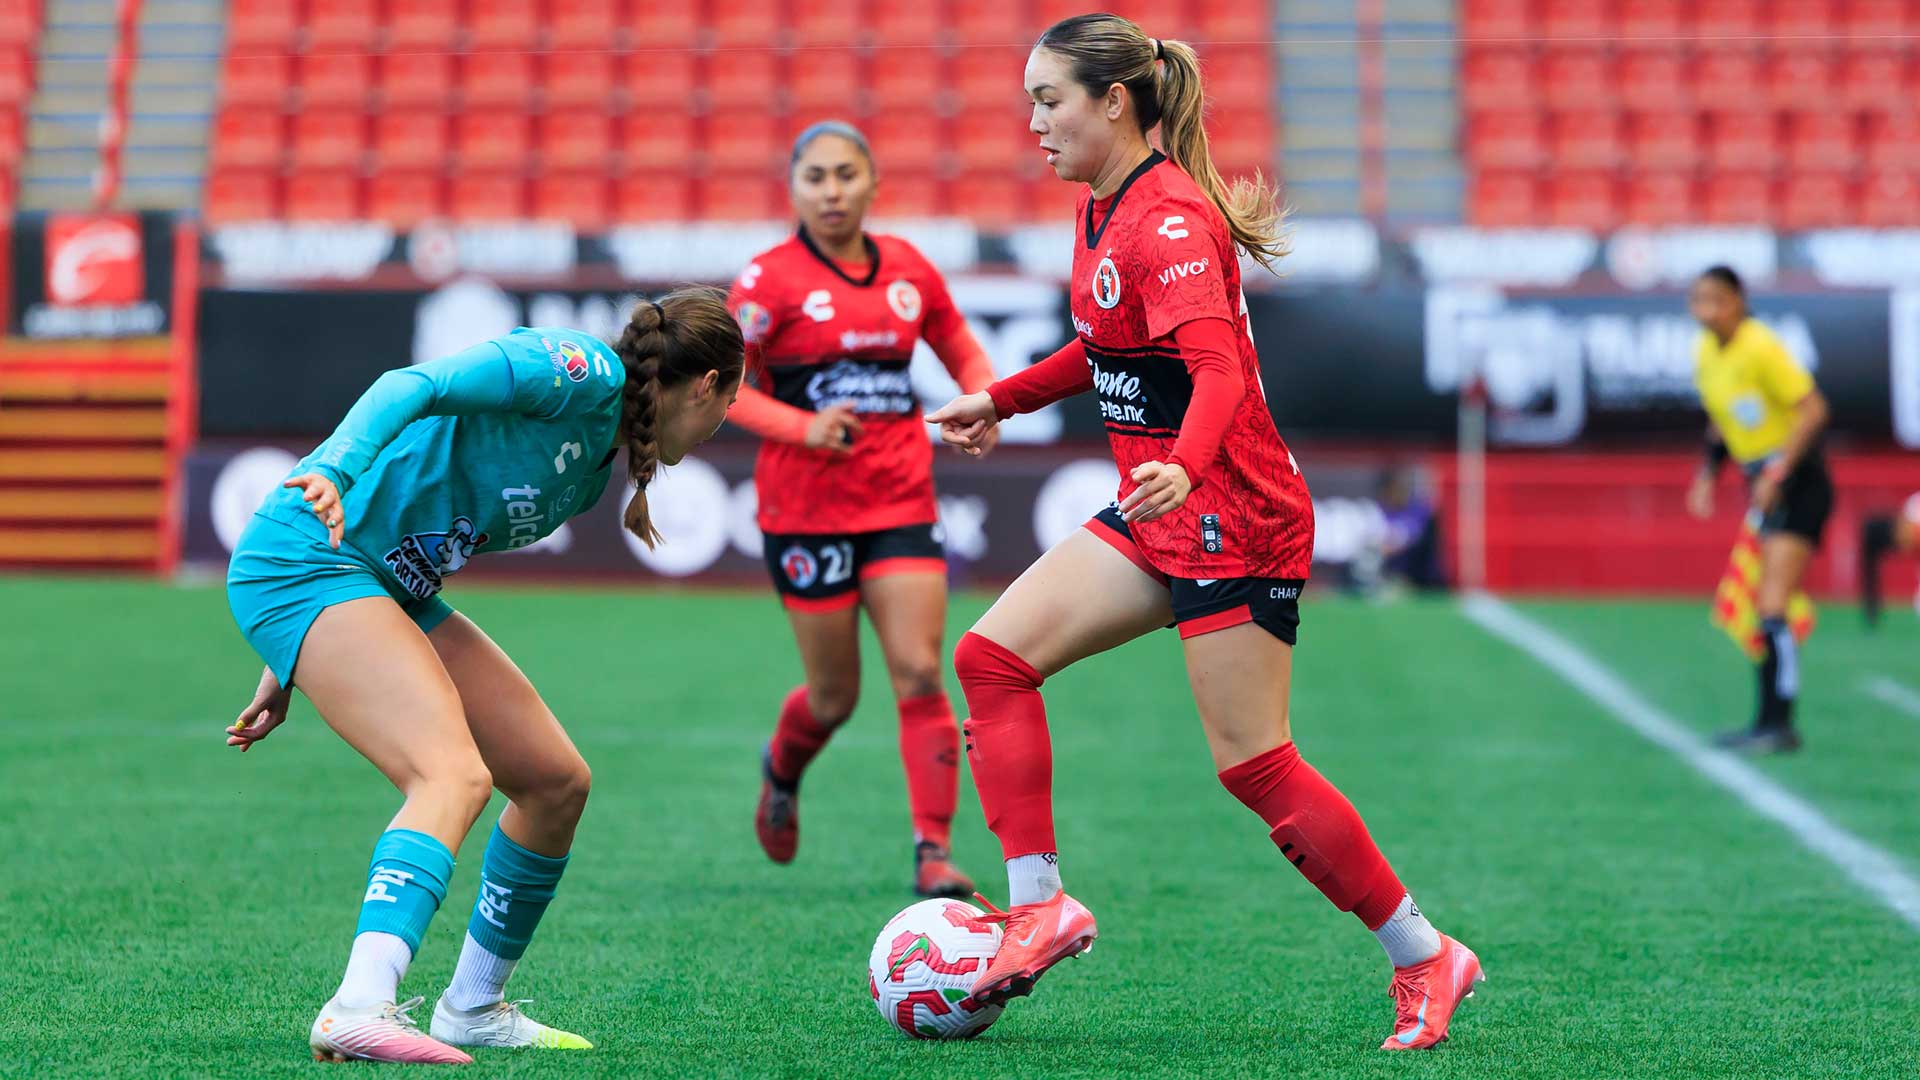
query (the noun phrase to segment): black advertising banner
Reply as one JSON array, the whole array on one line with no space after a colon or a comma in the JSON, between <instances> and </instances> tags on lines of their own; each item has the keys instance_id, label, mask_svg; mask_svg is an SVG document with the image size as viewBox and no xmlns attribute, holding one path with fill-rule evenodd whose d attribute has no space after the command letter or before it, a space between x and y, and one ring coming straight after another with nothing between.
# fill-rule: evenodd
<instances>
[{"instance_id":1,"label":"black advertising banner","mask_svg":"<svg viewBox=\"0 0 1920 1080\"><path fill-rule=\"evenodd\" d=\"M119 338L158 336L168 333L173 291L173 220L165 214L123 212L58 212L18 214L11 226L11 290L6 331L11 336L40 340Z\"/></svg>"},{"instance_id":2,"label":"black advertising banner","mask_svg":"<svg viewBox=\"0 0 1920 1080\"><path fill-rule=\"evenodd\" d=\"M1297 288L1247 296L1266 394L1281 431L1290 436L1443 443L1455 433L1458 392L1466 378L1481 379L1494 407L1491 435L1500 446L1552 446L1649 434L1692 440L1704 427L1691 382L1696 330L1678 293L1530 291L1461 283L1419 289ZM637 294L573 289L513 290L469 277L430 291L207 290L201 304L201 428L207 436L272 438L326 433L382 370L447 354L520 325L567 325L610 338L616 335ZM1833 431L1841 438L1920 445L1920 391L1904 384L1920 377L1920 304L1900 290L1756 291L1752 308L1812 370L1834 408ZM1057 349L1071 334L1064 289L1052 280L1003 276L952 278L954 296L1003 375ZM1005 429L1015 443L1102 438L1096 409L1071 400ZM925 404L942 403L955 387L924 347L912 370L916 392Z\"/></svg>"}]
</instances>

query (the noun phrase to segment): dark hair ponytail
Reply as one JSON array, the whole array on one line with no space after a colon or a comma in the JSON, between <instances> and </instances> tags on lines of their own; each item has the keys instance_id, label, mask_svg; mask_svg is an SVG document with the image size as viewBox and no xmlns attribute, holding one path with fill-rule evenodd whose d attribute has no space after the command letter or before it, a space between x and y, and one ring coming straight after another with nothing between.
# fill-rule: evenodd
<instances>
[{"instance_id":1,"label":"dark hair ponytail","mask_svg":"<svg viewBox=\"0 0 1920 1080\"><path fill-rule=\"evenodd\" d=\"M640 300L614 347L625 368L621 430L625 433L629 475L636 487L624 513L624 526L651 548L662 538L650 518L646 490L659 465L660 403L663 391L715 371L720 388L737 384L744 370L744 342L738 325L728 311L723 293L707 287L682 287L656 300Z\"/></svg>"}]
</instances>

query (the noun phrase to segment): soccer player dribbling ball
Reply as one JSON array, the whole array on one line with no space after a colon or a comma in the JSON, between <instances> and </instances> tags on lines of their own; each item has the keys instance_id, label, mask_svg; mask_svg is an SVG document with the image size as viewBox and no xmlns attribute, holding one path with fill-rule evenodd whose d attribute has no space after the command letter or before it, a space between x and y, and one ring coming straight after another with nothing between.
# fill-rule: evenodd
<instances>
[{"instance_id":1,"label":"soccer player dribbling ball","mask_svg":"<svg viewBox=\"0 0 1920 1080\"><path fill-rule=\"evenodd\" d=\"M527 547L595 504L609 482L616 452L624 446L635 491L625 511L625 526L651 545L656 539L645 490L658 465L676 463L720 426L742 378L745 345L718 291L688 288L639 305L613 348L576 329L522 328L447 358L383 374L254 517L235 548L227 581L232 612L244 636L268 664L253 701L228 730L228 743L246 751L283 721L296 682L325 721L402 791L405 802L375 844L346 975L311 1027L315 1059L466 1064L462 1046L588 1049L586 1039L536 1023L504 997L504 987L558 886L589 789L589 769L534 687L490 638L438 596L445 579L477 553ZM481 884L455 974L423 1034L409 1013L423 998L396 1004L398 986L452 880L453 855L497 787L509 800L484 851Z\"/></svg>"},{"instance_id":2,"label":"soccer player dribbling ball","mask_svg":"<svg viewBox=\"0 0 1920 1080\"><path fill-rule=\"evenodd\" d=\"M978 393L962 396L929 416L950 444L973 449L1002 420L1095 389L1120 474L1120 500L1030 566L960 642L954 660L972 715L965 725L970 763L988 824L1002 844L1011 889L1002 947L971 992L976 1000L997 1004L1025 993L1055 963L1088 949L1098 930L1089 909L1064 892L1053 827L1050 746L1040 686L1067 665L1161 627L1178 625L1197 709L1223 786L1263 819L1282 855L1340 910L1353 912L1383 945L1393 967L1395 1026L1383 1049L1426 1049L1445 1039L1454 1009L1483 977L1475 954L1428 924L1345 796L1301 757L1290 736L1288 698L1300 592L1310 569L1313 522L1307 487L1269 415L1240 292L1238 248L1266 264L1284 252L1273 193L1254 182L1225 183L1208 158L1198 61L1188 44L1154 40L1128 20L1101 13L1064 20L1044 32L1025 67L1034 132L1060 178L1089 184L1075 229L1070 301L1077 338L1053 356ZM1165 155L1148 143L1158 125Z\"/></svg>"},{"instance_id":3,"label":"soccer player dribbling ball","mask_svg":"<svg viewBox=\"0 0 1920 1080\"><path fill-rule=\"evenodd\" d=\"M950 831L956 803L959 733L943 683L946 571L932 480L932 452L908 375L915 342L925 339L964 391L980 391L993 380L992 366L951 299L941 274L907 240L865 232L864 219L878 190L875 165L865 137L849 124L827 120L804 129L794 143L789 166L790 195L800 224L794 236L757 256L736 281L730 299L749 346L749 367L758 385L744 387L730 419L763 438L754 473L765 556L800 650L806 682L788 693L762 760L763 786L754 821L760 844L775 863L790 863L799 844L798 788L805 769L854 710L860 685L859 609L866 608L879 639L898 706L900 750L906 774L913 832L914 890L922 896L968 896L974 885L950 860Z\"/></svg>"}]
</instances>

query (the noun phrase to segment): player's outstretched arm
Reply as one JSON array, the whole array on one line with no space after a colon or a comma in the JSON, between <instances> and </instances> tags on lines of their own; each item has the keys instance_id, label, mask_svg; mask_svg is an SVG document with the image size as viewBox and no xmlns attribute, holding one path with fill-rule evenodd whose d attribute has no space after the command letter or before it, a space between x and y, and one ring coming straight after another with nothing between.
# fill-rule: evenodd
<instances>
[{"instance_id":1,"label":"player's outstretched arm","mask_svg":"<svg viewBox=\"0 0 1920 1080\"><path fill-rule=\"evenodd\" d=\"M981 456L986 450L989 436L998 425L999 415L993 399L986 391L961 395L925 417L927 422L937 426L942 441L971 456Z\"/></svg>"},{"instance_id":2,"label":"player's outstretched arm","mask_svg":"<svg viewBox=\"0 0 1920 1080\"><path fill-rule=\"evenodd\" d=\"M290 704L291 687L280 687L270 667L263 671L261 680L252 700L232 725L226 729L227 745L239 747L243 753L255 743L263 739L286 718Z\"/></svg>"},{"instance_id":3,"label":"player's outstretched arm","mask_svg":"<svg viewBox=\"0 0 1920 1080\"><path fill-rule=\"evenodd\" d=\"M313 463L344 495L384 448L414 421L433 415L470 415L514 409L514 373L501 345L489 341L445 358L383 373L355 403L325 445L324 454Z\"/></svg>"}]
</instances>

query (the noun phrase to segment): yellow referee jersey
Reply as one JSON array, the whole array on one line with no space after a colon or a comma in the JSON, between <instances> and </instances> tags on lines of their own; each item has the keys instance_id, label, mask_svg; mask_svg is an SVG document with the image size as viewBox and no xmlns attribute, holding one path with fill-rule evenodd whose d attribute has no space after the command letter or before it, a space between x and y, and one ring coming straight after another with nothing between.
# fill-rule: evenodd
<instances>
[{"instance_id":1,"label":"yellow referee jersey","mask_svg":"<svg viewBox=\"0 0 1920 1080\"><path fill-rule=\"evenodd\" d=\"M1810 374L1793 359L1773 332L1755 318L1745 319L1724 347L1711 331L1702 331L1697 343L1695 382L1703 404L1735 461L1744 465L1769 457L1780 449L1792 430L1793 408L1815 388Z\"/></svg>"}]
</instances>

